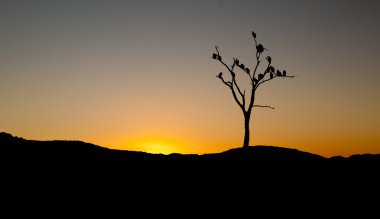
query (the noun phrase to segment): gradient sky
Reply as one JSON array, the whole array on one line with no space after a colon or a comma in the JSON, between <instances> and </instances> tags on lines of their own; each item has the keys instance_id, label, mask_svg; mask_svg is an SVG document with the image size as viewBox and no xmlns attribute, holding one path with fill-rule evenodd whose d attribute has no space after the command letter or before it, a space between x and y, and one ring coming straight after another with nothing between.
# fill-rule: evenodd
<instances>
[{"instance_id":1,"label":"gradient sky","mask_svg":"<svg viewBox=\"0 0 380 219\"><path fill-rule=\"evenodd\" d=\"M28 139L43 140L80 140L111 148L145 151L155 153L212 153L242 146L243 137L243 115L233 99L230 92L215 76L223 69L221 65L210 58L217 44L225 61L237 56L250 66L254 66L255 48L250 32L255 29L259 41L267 48L275 66L298 76L293 79L278 79L265 84L257 94L257 104L274 106L275 110L258 108L253 111L251 125L251 145L272 145L293 148L329 157L336 155L347 156L358 153L380 153L380 1L372 0L311 1L175 0L144 0L126 1L106 0L100 1L88 0L2 0L0 4L0 130Z\"/></svg>"}]
</instances>

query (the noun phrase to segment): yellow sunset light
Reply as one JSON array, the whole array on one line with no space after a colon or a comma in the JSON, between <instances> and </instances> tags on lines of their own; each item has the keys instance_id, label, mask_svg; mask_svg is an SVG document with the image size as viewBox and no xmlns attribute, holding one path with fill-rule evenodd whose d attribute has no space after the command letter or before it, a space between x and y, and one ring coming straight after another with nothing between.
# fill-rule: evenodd
<instances>
[{"instance_id":1,"label":"yellow sunset light","mask_svg":"<svg viewBox=\"0 0 380 219\"><path fill-rule=\"evenodd\" d=\"M144 138L138 139L127 143L132 147L133 147L132 150L138 151L142 151L150 153L161 154L182 153L186 153L186 149L187 147L182 143L176 140L170 138L162 137L147 137L149 138Z\"/></svg>"}]
</instances>

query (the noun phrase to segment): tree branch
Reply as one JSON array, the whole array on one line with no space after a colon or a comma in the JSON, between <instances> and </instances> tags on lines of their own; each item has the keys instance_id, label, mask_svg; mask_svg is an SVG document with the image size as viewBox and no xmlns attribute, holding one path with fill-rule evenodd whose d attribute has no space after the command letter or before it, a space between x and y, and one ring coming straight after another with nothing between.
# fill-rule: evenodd
<instances>
[{"instance_id":1,"label":"tree branch","mask_svg":"<svg viewBox=\"0 0 380 219\"><path fill-rule=\"evenodd\" d=\"M260 59L259 61L260 56L260 54L257 58L256 66L255 66L251 80L252 80L252 83L254 83L255 76L259 65L260 63Z\"/></svg>"},{"instance_id":2,"label":"tree branch","mask_svg":"<svg viewBox=\"0 0 380 219\"><path fill-rule=\"evenodd\" d=\"M233 87L233 83L229 81L225 81L223 77L221 76L217 76L217 78L219 78L225 85L229 87L233 95L234 99L241 109L244 110L244 109L245 100L243 96L243 100L242 98L243 103L240 102L236 95L236 93Z\"/></svg>"},{"instance_id":3,"label":"tree branch","mask_svg":"<svg viewBox=\"0 0 380 219\"><path fill-rule=\"evenodd\" d=\"M257 89L259 86L260 85L266 82L274 79L275 78L282 78L280 77L284 78L288 77L289 78L293 78L296 76L278 76L276 75L272 78L270 78L262 81L256 85L255 89Z\"/></svg>"},{"instance_id":4,"label":"tree branch","mask_svg":"<svg viewBox=\"0 0 380 219\"><path fill-rule=\"evenodd\" d=\"M236 82L235 78L232 78L232 81L233 83L236 87L240 95L243 99L243 104L245 103L245 99L244 101L245 97L245 96L241 91L239 87Z\"/></svg>"},{"instance_id":5,"label":"tree branch","mask_svg":"<svg viewBox=\"0 0 380 219\"><path fill-rule=\"evenodd\" d=\"M257 87L257 85L255 83L255 76L257 72L258 67L260 64L260 59L261 53L256 53L256 65L252 74L252 78L250 74L250 76L252 89L251 92L251 96L247 111L250 114L253 107L255 98L255 94ZM255 45L256 49L258 45L256 38L257 37L254 37Z\"/></svg>"},{"instance_id":6,"label":"tree branch","mask_svg":"<svg viewBox=\"0 0 380 219\"><path fill-rule=\"evenodd\" d=\"M264 105L253 105L253 107L257 107L268 108L273 109L275 108L270 106Z\"/></svg>"},{"instance_id":7,"label":"tree branch","mask_svg":"<svg viewBox=\"0 0 380 219\"><path fill-rule=\"evenodd\" d=\"M246 104L245 100L246 102L245 97L245 88L243 92L243 98L244 96L243 101L243 105L245 111L245 104Z\"/></svg>"},{"instance_id":8,"label":"tree branch","mask_svg":"<svg viewBox=\"0 0 380 219\"><path fill-rule=\"evenodd\" d=\"M230 81L225 81L223 77L222 76L218 77L220 76L215 76L220 79L221 79L224 84L230 88L231 88L232 84Z\"/></svg>"},{"instance_id":9,"label":"tree branch","mask_svg":"<svg viewBox=\"0 0 380 219\"><path fill-rule=\"evenodd\" d=\"M234 66L235 65L231 66L231 68L224 62L223 62L221 58L220 59L216 59L225 66L230 73L233 78L235 77L235 71L234 73L232 69ZM217 50L218 57L221 57L218 49L218 46L215 46L216 52Z\"/></svg>"},{"instance_id":10,"label":"tree branch","mask_svg":"<svg viewBox=\"0 0 380 219\"><path fill-rule=\"evenodd\" d=\"M232 90L235 96L235 90L233 88L233 84L235 85L242 99L242 105L245 106L245 96L241 91L241 90L237 84L235 78L236 75L233 69L235 65L235 61L233 64L231 67L231 69L223 60L222 62L222 58L218 59L217 60L225 66L230 73L232 78L232 81L231 86L229 86ZM220 54L219 49L218 51L218 46L215 46L215 48L219 57L221 57ZM224 84L226 84L223 79L222 78Z\"/></svg>"},{"instance_id":11,"label":"tree branch","mask_svg":"<svg viewBox=\"0 0 380 219\"><path fill-rule=\"evenodd\" d=\"M254 83L254 79L257 71L257 69L260 63L260 58L261 54L260 53L256 53L256 65L254 69L253 74L251 79L252 83ZM255 47L259 46L258 45L255 37L254 39L255 43Z\"/></svg>"},{"instance_id":12,"label":"tree branch","mask_svg":"<svg viewBox=\"0 0 380 219\"><path fill-rule=\"evenodd\" d=\"M245 101L244 102L244 97L243 99L243 103L240 103L240 102L237 97L236 94L235 90L233 88L233 83L230 88L231 88L232 93L235 100L242 110L245 111L244 105L243 105Z\"/></svg>"}]
</instances>

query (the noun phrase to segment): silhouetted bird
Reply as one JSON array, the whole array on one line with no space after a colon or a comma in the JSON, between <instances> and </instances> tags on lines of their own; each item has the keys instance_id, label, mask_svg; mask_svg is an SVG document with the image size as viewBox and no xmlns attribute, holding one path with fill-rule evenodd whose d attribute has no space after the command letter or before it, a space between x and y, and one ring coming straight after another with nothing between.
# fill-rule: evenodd
<instances>
[{"instance_id":1,"label":"silhouetted bird","mask_svg":"<svg viewBox=\"0 0 380 219\"><path fill-rule=\"evenodd\" d=\"M273 72L274 74L275 70L273 66L272 66L270 66L270 72Z\"/></svg>"},{"instance_id":2,"label":"silhouetted bird","mask_svg":"<svg viewBox=\"0 0 380 219\"><path fill-rule=\"evenodd\" d=\"M273 73L270 73L270 79L274 78L273 77Z\"/></svg>"},{"instance_id":3,"label":"silhouetted bird","mask_svg":"<svg viewBox=\"0 0 380 219\"><path fill-rule=\"evenodd\" d=\"M218 56L218 60L221 61L222 61L222 58L219 54Z\"/></svg>"},{"instance_id":4,"label":"silhouetted bird","mask_svg":"<svg viewBox=\"0 0 380 219\"><path fill-rule=\"evenodd\" d=\"M218 55L214 53L213 54L212 58L215 59L217 59Z\"/></svg>"},{"instance_id":5,"label":"silhouetted bird","mask_svg":"<svg viewBox=\"0 0 380 219\"><path fill-rule=\"evenodd\" d=\"M252 32L252 36L255 38L256 38L256 34L253 30Z\"/></svg>"},{"instance_id":6,"label":"silhouetted bird","mask_svg":"<svg viewBox=\"0 0 380 219\"><path fill-rule=\"evenodd\" d=\"M270 56L267 56L266 60L267 60L270 65L272 60Z\"/></svg>"},{"instance_id":7,"label":"silhouetted bird","mask_svg":"<svg viewBox=\"0 0 380 219\"><path fill-rule=\"evenodd\" d=\"M271 72L271 70L270 66L268 66L264 73Z\"/></svg>"},{"instance_id":8,"label":"silhouetted bird","mask_svg":"<svg viewBox=\"0 0 380 219\"><path fill-rule=\"evenodd\" d=\"M234 62L238 67L239 65L239 60L237 59L235 59Z\"/></svg>"},{"instance_id":9,"label":"silhouetted bird","mask_svg":"<svg viewBox=\"0 0 380 219\"><path fill-rule=\"evenodd\" d=\"M239 67L244 70L245 68L244 64L240 64L240 66Z\"/></svg>"},{"instance_id":10,"label":"silhouetted bird","mask_svg":"<svg viewBox=\"0 0 380 219\"><path fill-rule=\"evenodd\" d=\"M283 76L286 76L286 70L283 70Z\"/></svg>"},{"instance_id":11,"label":"silhouetted bird","mask_svg":"<svg viewBox=\"0 0 380 219\"><path fill-rule=\"evenodd\" d=\"M277 76L282 76L280 71L277 69L277 73L276 71Z\"/></svg>"},{"instance_id":12,"label":"silhouetted bird","mask_svg":"<svg viewBox=\"0 0 380 219\"><path fill-rule=\"evenodd\" d=\"M257 52L257 53L262 54L260 53L264 52L264 48L262 44L260 44L256 46Z\"/></svg>"},{"instance_id":13,"label":"silhouetted bird","mask_svg":"<svg viewBox=\"0 0 380 219\"><path fill-rule=\"evenodd\" d=\"M217 77L220 78L222 78L222 74L224 73L220 72Z\"/></svg>"},{"instance_id":14,"label":"silhouetted bird","mask_svg":"<svg viewBox=\"0 0 380 219\"><path fill-rule=\"evenodd\" d=\"M264 77L264 75L260 73L258 76L258 79L259 81L263 79Z\"/></svg>"},{"instance_id":15,"label":"silhouetted bird","mask_svg":"<svg viewBox=\"0 0 380 219\"><path fill-rule=\"evenodd\" d=\"M250 70L251 69L247 68L245 70L247 74L250 74Z\"/></svg>"}]
</instances>

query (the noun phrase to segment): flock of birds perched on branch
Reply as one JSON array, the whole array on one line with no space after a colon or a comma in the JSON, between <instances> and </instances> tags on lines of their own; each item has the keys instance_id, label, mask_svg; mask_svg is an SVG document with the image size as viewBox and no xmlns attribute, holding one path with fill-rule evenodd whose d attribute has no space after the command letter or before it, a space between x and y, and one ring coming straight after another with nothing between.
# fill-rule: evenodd
<instances>
[{"instance_id":1,"label":"flock of birds perched on branch","mask_svg":"<svg viewBox=\"0 0 380 219\"><path fill-rule=\"evenodd\" d=\"M268 62L268 66L264 73L260 73L257 75L257 79L252 76L252 79L257 83L262 80L263 80L266 74L269 73L269 78L272 79L275 77L284 77L288 76L286 70L280 71L279 69L275 70L275 69L272 65L271 67L272 58L269 56L267 56L266 59ZM232 77L235 77L235 72L234 74L233 69L236 65L237 66L249 75L251 74L251 70L242 63L241 63L239 59L235 58L234 57L234 62L232 66L231 67L231 73ZM252 31L252 35L255 40L256 46L256 56L258 63L260 57L262 53L266 50L268 51L262 44L258 44L256 40L256 33ZM218 53L213 53L212 58L221 62L222 62L222 58L220 54L219 53L218 49L216 46L217 52ZM217 77L222 79L222 72L220 72Z\"/></svg>"}]
</instances>

